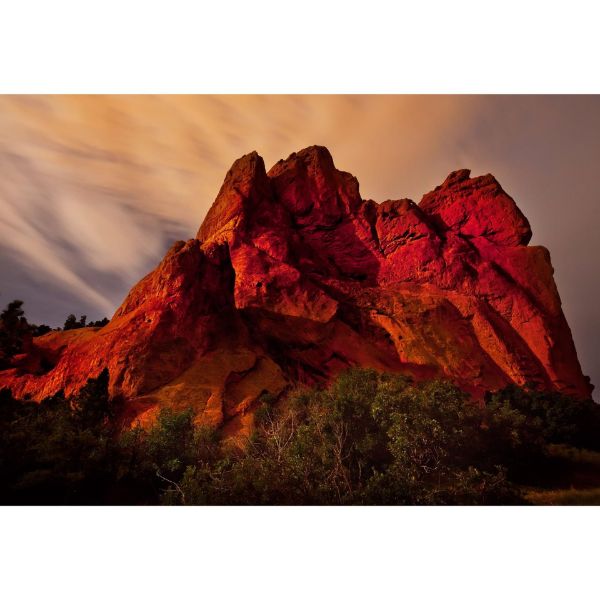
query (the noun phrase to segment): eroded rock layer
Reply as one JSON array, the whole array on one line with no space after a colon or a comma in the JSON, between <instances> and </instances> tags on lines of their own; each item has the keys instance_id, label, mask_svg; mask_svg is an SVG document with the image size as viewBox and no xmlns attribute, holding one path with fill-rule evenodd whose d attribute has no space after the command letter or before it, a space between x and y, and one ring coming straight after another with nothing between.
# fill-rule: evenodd
<instances>
[{"instance_id":1,"label":"eroded rock layer","mask_svg":"<svg viewBox=\"0 0 600 600\"><path fill-rule=\"evenodd\" d=\"M17 397L39 400L63 388L69 395L108 366L112 396L123 398L127 419L148 422L161 406L193 407L199 421L227 427L232 433L250 428L254 403L263 391L279 394L292 384L325 382L352 364L405 373L417 378L447 377L477 397L508 384L530 382L577 397L590 397L592 386L582 373L554 280L549 253L545 248L528 246L531 230L528 221L492 175L471 178L469 170L456 171L417 204L406 198L379 203L361 199L357 178L336 169L326 148L313 146L278 162L267 174L262 158L254 152L238 159L231 168L195 239L176 243L155 270L135 285L106 328L54 332L36 339L29 355L17 357L14 368L0 373L0 387L10 387Z\"/></svg>"}]
</instances>

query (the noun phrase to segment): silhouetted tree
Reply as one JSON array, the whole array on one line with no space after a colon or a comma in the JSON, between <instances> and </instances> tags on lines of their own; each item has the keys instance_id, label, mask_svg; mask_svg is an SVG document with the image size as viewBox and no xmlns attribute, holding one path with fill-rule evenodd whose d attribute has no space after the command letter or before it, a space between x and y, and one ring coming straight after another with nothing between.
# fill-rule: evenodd
<instances>
[{"instance_id":1,"label":"silhouetted tree","mask_svg":"<svg viewBox=\"0 0 600 600\"><path fill-rule=\"evenodd\" d=\"M70 314L65 321L63 328L65 331L68 330L75 329L79 327L76 316L74 314Z\"/></svg>"},{"instance_id":2,"label":"silhouetted tree","mask_svg":"<svg viewBox=\"0 0 600 600\"><path fill-rule=\"evenodd\" d=\"M14 300L7 305L0 315L0 367L5 368L10 365L10 360L13 356L22 352L25 339L30 335L30 327L24 315L23 305L23 301L19 300Z\"/></svg>"},{"instance_id":3,"label":"silhouetted tree","mask_svg":"<svg viewBox=\"0 0 600 600\"><path fill-rule=\"evenodd\" d=\"M75 417L79 420L83 427L92 427L103 424L112 416L111 405L108 392L109 374L108 369L105 368L97 378L92 378L88 379L84 387L77 393L72 402L73 409Z\"/></svg>"},{"instance_id":4,"label":"silhouetted tree","mask_svg":"<svg viewBox=\"0 0 600 600\"><path fill-rule=\"evenodd\" d=\"M43 335L52 331L51 327L45 324L41 324L43 325L32 325L32 334L35 338L36 337Z\"/></svg>"},{"instance_id":5,"label":"silhouetted tree","mask_svg":"<svg viewBox=\"0 0 600 600\"><path fill-rule=\"evenodd\" d=\"M91 321L86 325L89 327L103 327L109 323L109 319L105 317L101 320L95 321Z\"/></svg>"},{"instance_id":6,"label":"silhouetted tree","mask_svg":"<svg viewBox=\"0 0 600 600\"><path fill-rule=\"evenodd\" d=\"M81 315L78 321L77 318L74 314L70 314L65 321L63 329L68 330L77 329L86 327L87 317L86 315ZM90 327L93 323L89 323Z\"/></svg>"}]
</instances>

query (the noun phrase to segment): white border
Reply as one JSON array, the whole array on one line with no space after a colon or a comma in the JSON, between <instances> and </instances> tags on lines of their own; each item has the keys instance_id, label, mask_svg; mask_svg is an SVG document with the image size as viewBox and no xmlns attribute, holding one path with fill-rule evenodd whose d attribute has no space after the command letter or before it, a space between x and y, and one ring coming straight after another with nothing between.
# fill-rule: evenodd
<instances>
[{"instance_id":1,"label":"white border","mask_svg":"<svg viewBox=\"0 0 600 600\"><path fill-rule=\"evenodd\" d=\"M0 4L0 93L241 93L355 93L574 93L599 93L597 10L592 2L475 1L397 2L271 1L171 2L108 0L102 2L14 0ZM218 508L175 509L137 508L1 508L0 517L2 531L0 587L5 598L300 598L407 598L595 598L596 541L598 537L598 511L594 508L366 508L266 508L262 509Z\"/></svg>"},{"instance_id":2,"label":"white border","mask_svg":"<svg viewBox=\"0 0 600 600\"><path fill-rule=\"evenodd\" d=\"M95 509L81 508L5 509L2 513L4 534L0 560L4 598L177 598L243 599L372 598L425 598L499 598L596 598L596 541L600 532L596 509L526 508L310 508L267 507L263 508L113 508Z\"/></svg>"},{"instance_id":3,"label":"white border","mask_svg":"<svg viewBox=\"0 0 600 600\"><path fill-rule=\"evenodd\" d=\"M599 42L597 4L586 0L557 1L511 0L484 3L480 0L452 0L405 1L305 0L294 3L277 0L201 2L193 0L105 0L101 2L74 0L1 0L0 93L165 93L365 93L592 93L600 91L598 71Z\"/></svg>"}]
</instances>

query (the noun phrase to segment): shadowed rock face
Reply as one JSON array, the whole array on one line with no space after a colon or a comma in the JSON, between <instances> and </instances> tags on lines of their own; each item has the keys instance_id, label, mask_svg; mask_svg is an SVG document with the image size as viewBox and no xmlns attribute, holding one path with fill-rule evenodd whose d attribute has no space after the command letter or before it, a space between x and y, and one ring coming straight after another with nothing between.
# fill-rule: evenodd
<instances>
[{"instance_id":1,"label":"shadowed rock face","mask_svg":"<svg viewBox=\"0 0 600 600\"><path fill-rule=\"evenodd\" d=\"M314 146L295 153L266 172L262 158L254 152L236 160L194 240L176 243L155 270L135 285L106 328L51 333L36 339L27 357L18 357L18 367L0 373L0 387L9 386L16 396L39 400L63 388L71 394L107 366L110 371L111 394L125 399L125 418L148 422L161 406L194 407L199 421L225 427L233 434L251 427L254 402L264 390L278 395L291 384L325 382L348 366L357 365L409 374L415 378L447 377L477 397L507 384L529 382L577 397L590 397L592 386L582 373L553 278L549 253L545 248L527 246L532 233L528 221L492 175L471 178L469 170L456 171L417 204L405 199L378 203L360 198L358 181L351 174L337 170L326 148Z\"/></svg>"}]
</instances>

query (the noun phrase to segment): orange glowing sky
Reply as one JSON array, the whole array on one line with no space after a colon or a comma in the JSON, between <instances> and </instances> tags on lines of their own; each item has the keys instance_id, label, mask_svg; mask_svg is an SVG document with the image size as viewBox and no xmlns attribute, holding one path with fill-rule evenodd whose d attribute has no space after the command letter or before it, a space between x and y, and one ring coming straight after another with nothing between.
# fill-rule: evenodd
<instances>
[{"instance_id":1,"label":"orange glowing sky","mask_svg":"<svg viewBox=\"0 0 600 600\"><path fill-rule=\"evenodd\" d=\"M2 304L16 297L23 299L31 320L60 326L69 312L86 313L91 320L111 315L133 283L155 266L173 240L193 237L233 160L254 149L264 157L267 167L296 150L315 144L328 146L338 167L358 176L362 196L379 201L407 196L417 201L456 168L470 168L474 175L492 172L530 220L534 234L532 242L550 248L558 286L585 373L600 383L600 366L597 358L600 318L596 307L600 292L598 273L600 197L596 178L600 159L600 96L311 96L0 96L0 263Z\"/></svg>"}]
</instances>

